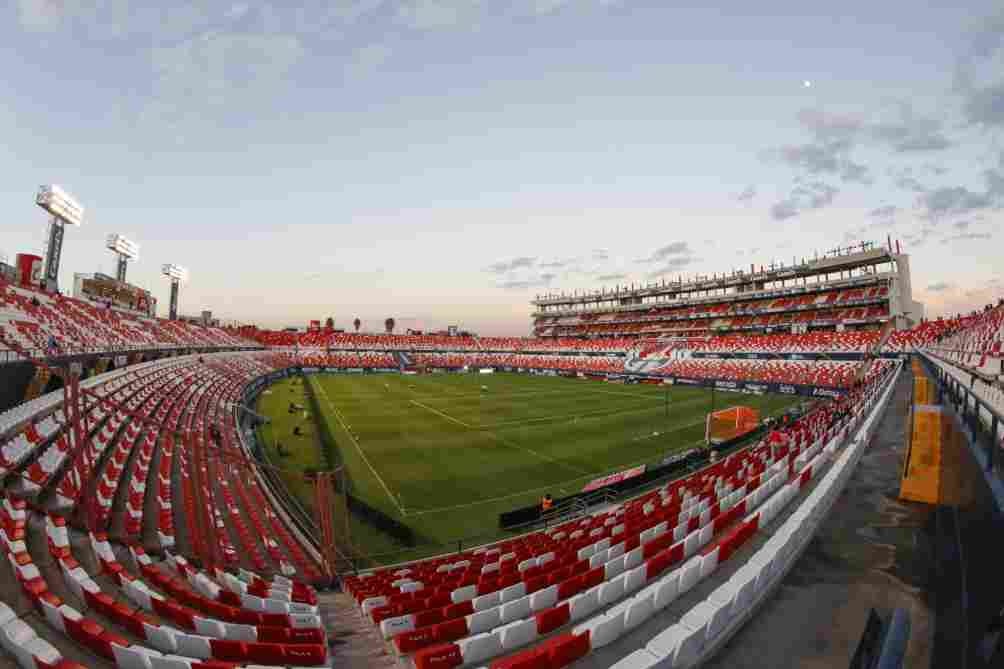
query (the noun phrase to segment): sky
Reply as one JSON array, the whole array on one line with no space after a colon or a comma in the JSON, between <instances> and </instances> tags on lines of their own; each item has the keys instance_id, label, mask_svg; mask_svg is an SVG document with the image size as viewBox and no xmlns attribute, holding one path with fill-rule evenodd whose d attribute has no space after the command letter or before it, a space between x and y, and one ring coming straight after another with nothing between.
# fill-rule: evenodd
<instances>
[{"instance_id":1,"label":"sky","mask_svg":"<svg viewBox=\"0 0 1004 669\"><path fill-rule=\"evenodd\" d=\"M60 281L67 289L75 272L114 272L114 256L103 248L107 234L120 233L141 244L140 259L130 266L130 281L151 290L165 311L169 284L158 272L163 262L184 265L192 275L180 292L183 314L210 309L222 319L282 328L330 317L347 329L358 316L373 331L393 316L401 329L458 326L487 335L528 334L533 296L546 292L609 288L797 259L856 241L898 239L911 257L914 292L931 316L971 309L1004 295L1004 3L810 2L783 0L748 3L603 0L351 0L340 2L140 2L132 0L10 0L0 4L0 133L0 255L42 251L47 216L32 203L39 184L59 183L86 207L84 226L66 231Z\"/></svg>"}]
</instances>

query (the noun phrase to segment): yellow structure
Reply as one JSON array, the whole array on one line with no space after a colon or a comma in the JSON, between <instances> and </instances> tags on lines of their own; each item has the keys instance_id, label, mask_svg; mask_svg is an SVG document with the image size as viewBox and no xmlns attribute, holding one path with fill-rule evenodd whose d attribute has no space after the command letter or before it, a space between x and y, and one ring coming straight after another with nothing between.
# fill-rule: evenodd
<instances>
[{"instance_id":1,"label":"yellow structure","mask_svg":"<svg viewBox=\"0 0 1004 669\"><path fill-rule=\"evenodd\" d=\"M956 427L955 420L946 408L935 404L936 396L935 382L927 376L918 362L914 361L914 402L911 413L912 426L909 447L905 458L900 493L900 499L933 504L960 504L964 495L962 487L961 459L966 439Z\"/></svg>"},{"instance_id":2,"label":"yellow structure","mask_svg":"<svg viewBox=\"0 0 1004 669\"><path fill-rule=\"evenodd\" d=\"M907 453L901 485L900 496L903 499L934 504L938 504L941 478L942 444L947 441L950 417L944 414L942 406L914 405L912 413L912 438Z\"/></svg>"},{"instance_id":3,"label":"yellow structure","mask_svg":"<svg viewBox=\"0 0 1004 669\"><path fill-rule=\"evenodd\" d=\"M932 405L936 403L935 384L925 375L915 376L914 383L914 405Z\"/></svg>"}]
</instances>

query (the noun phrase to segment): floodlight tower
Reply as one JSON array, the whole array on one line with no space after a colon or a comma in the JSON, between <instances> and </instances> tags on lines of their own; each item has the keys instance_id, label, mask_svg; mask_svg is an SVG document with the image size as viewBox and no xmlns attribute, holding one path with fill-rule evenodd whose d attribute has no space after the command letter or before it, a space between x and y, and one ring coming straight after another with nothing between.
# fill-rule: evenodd
<instances>
[{"instance_id":1,"label":"floodlight tower","mask_svg":"<svg viewBox=\"0 0 1004 669\"><path fill-rule=\"evenodd\" d=\"M162 274L168 277L171 282L171 288L169 310L169 320L176 320L177 316L178 296L180 283L188 280L188 271L186 268L172 264L164 264L162 267Z\"/></svg>"},{"instance_id":2,"label":"floodlight tower","mask_svg":"<svg viewBox=\"0 0 1004 669\"><path fill-rule=\"evenodd\" d=\"M52 216L47 236L43 282L46 290L54 292L58 289L58 274L64 235L64 226L69 225L78 227L82 224L84 209L76 200L57 185L43 185L38 190L35 200L36 204Z\"/></svg>"},{"instance_id":3,"label":"floodlight tower","mask_svg":"<svg viewBox=\"0 0 1004 669\"><path fill-rule=\"evenodd\" d=\"M139 248L138 244L117 233L108 236L106 243L106 248L117 254L117 264L116 279L123 284L126 280L127 265L130 260L135 260L138 258Z\"/></svg>"}]
</instances>

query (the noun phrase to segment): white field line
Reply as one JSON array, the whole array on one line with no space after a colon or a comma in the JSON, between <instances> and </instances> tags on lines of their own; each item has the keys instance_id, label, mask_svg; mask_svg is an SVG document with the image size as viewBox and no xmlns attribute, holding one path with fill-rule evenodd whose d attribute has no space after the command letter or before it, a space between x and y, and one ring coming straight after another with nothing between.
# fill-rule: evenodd
<instances>
[{"instance_id":1,"label":"white field line","mask_svg":"<svg viewBox=\"0 0 1004 669\"><path fill-rule=\"evenodd\" d=\"M490 431L484 430L485 433L502 444L518 450L521 450L532 454L543 460L551 462L566 469L582 473L587 476L593 476L595 473L567 463L510 441L503 437Z\"/></svg>"},{"instance_id":2,"label":"white field line","mask_svg":"<svg viewBox=\"0 0 1004 669\"><path fill-rule=\"evenodd\" d=\"M489 390L487 397L484 392L476 393L463 393L453 394L445 398L441 395L428 396L424 395L413 395L425 401L442 401L478 397L486 397L492 400L504 400L511 397L572 394L566 387L559 390L535 391L520 391L508 393L493 393ZM579 388L573 391L577 394L605 394L620 395L640 401L664 401L663 397L659 394L652 392L635 393L624 391L618 391L593 388Z\"/></svg>"},{"instance_id":3,"label":"white field line","mask_svg":"<svg viewBox=\"0 0 1004 669\"><path fill-rule=\"evenodd\" d=\"M482 426L482 429L519 426L532 423L564 418L570 420L585 417L593 418L610 417L625 414L650 412L663 409L661 406L650 406L642 409L634 408L629 408L614 410L600 410L571 414L566 414L515 421L506 421ZM669 404L670 412L675 408L703 401L705 398L692 398L694 399Z\"/></svg>"},{"instance_id":4,"label":"white field line","mask_svg":"<svg viewBox=\"0 0 1004 669\"><path fill-rule=\"evenodd\" d=\"M550 462L566 469L590 475L589 471L574 466L529 448L520 445L485 429L468 424L449 415L415 400L410 400L413 404L428 410L437 415L469 430L482 432L498 442L508 447L523 451L531 454L542 460Z\"/></svg>"},{"instance_id":5,"label":"white field line","mask_svg":"<svg viewBox=\"0 0 1004 669\"><path fill-rule=\"evenodd\" d=\"M616 410L612 410L606 409L574 414L565 414L540 417L523 420L504 421L485 425L482 425L481 429L490 429L514 427L547 421L564 419L569 422L571 422L578 418L596 418L611 417L625 414L651 412L656 411L660 408L652 406L643 408L632 408Z\"/></svg>"},{"instance_id":6,"label":"white field line","mask_svg":"<svg viewBox=\"0 0 1004 669\"><path fill-rule=\"evenodd\" d=\"M548 485L524 490L506 495L465 503L411 512L408 516L417 516L466 508L502 501L546 490L552 490L558 487L585 480L590 477L597 478L641 464L648 462L652 458L647 458L633 463L620 465L601 473L574 478ZM703 439L679 447L683 449L704 443Z\"/></svg>"},{"instance_id":7,"label":"white field line","mask_svg":"<svg viewBox=\"0 0 1004 669\"><path fill-rule=\"evenodd\" d=\"M475 430L480 429L476 427L453 417L441 411L416 400L412 399L410 403L425 409L441 417L467 429Z\"/></svg>"},{"instance_id":8,"label":"white field line","mask_svg":"<svg viewBox=\"0 0 1004 669\"><path fill-rule=\"evenodd\" d=\"M567 389L555 390L517 391L508 393L502 392L493 393L489 391L488 398L494 400L515 397L535 396L569 394ZM412 395L424 401L441 401L481 397L487 397L484 391L476 393L464 393L458 392L451 394L447 397L440 395ZM447 390L449 386L441 386L442 390Z\"/></svg>"},{"instance_id":9,"label":"white field line","mask_svg":"<svg viewBox=\"0 0 1004 669\"><path fill-rule=\"evenodd\" d=\"M324 397L325 401L346 433L360 456L368 467L371 472L378 481L391 501L399 511L404 518L407 515L404 509L398 501L385 482L373 466L361 448L358 442L352 434L350 429L342 418L339 411L333 404L321 383L315 384Z\"/></svg>"}]
</instances>

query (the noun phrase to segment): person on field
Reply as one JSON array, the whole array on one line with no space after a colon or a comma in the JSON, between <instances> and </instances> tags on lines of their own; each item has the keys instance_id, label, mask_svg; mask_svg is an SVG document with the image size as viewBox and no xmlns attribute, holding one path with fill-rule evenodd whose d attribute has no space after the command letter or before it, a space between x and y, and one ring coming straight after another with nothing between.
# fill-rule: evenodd
<instances>
[{"instance_id":1,"label":"person on field","mask_svg":"<svg viewBox=\"0 0 1004 669\"><path fill-rule=\"evenodd\" d=\"M553 500L550 494L545 494L541 501L541 510L543 514L545 514L551 511L553 507Z\"/></svg>"}]
</instances>

